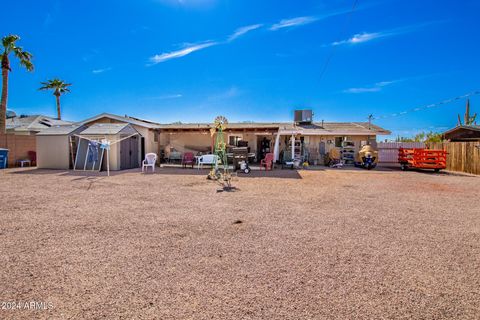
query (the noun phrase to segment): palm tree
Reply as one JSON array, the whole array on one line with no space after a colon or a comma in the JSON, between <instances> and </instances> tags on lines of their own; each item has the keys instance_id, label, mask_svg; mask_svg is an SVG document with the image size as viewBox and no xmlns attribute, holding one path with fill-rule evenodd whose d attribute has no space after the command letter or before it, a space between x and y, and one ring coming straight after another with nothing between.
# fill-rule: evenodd
<instances>
[{"instance_id":1,"label":"palm tree","mask_svg":"<svg viewBox=\"0 0 480 320\"><path fill-rule=\"evenodd\" d=\"M60 121L61 117L60 96L71 91L67 88L73 84L66 83L66 82L57 78L50 80L49 80L45 82L40 82L43 86L38 90L53 90L53 94L56 98L57 112L58 118Z\"/></svg>"},{"instance_id":2,"label":"palm tree","mask_svg":"<svg viewBox=\"0 0 480 320\"><path fill-rule=\"evenodd\" d=\"M2 88L0 110L0 133L6 133L6 113L8 94L8 77L11 70L9 56L12 52L16 58L19 59L20 65L24 67L28 71L33 71L34 67L31 61L33 56L29 52L25 51L20 47L16 46L16 41L20 40L20 37L16 35L9 35L2 38L2 43L0 47L1 66L2 72Z\"/></svg>"}]
</instances>

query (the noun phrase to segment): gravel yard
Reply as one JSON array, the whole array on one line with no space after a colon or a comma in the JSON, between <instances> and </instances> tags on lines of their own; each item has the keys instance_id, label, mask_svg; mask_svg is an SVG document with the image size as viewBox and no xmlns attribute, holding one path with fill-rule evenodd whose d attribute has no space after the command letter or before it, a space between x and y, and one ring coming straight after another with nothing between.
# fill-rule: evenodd
<instances>
[{"instance_id":1,"label":"gravel yard","mask_svg":"<svg viewBox=\"0 0 480 320\"><path fill-rule=\"evenodd\" d=\"M347 319L480 319L480 177L387 170L339 170L254 172L235 181L236 191L217 193L218 186L194 169L158 169L156 174L142 174L136 171L123 172L110 177L92 176L82 173L28 169L9 169L0 171L0 266L0 299L3 307L11 307L11 302L49 302L52 306L47 310L0 310L0 319Z\"/></svg>"}]
</instances>

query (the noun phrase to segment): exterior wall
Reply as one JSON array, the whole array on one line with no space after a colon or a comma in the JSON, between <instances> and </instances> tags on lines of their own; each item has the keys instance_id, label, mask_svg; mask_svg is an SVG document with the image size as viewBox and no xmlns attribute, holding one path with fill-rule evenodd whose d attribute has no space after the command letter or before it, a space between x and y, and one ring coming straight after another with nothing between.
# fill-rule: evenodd
<instances>
[{"instance_id":1,"label":"exterior wall","mask_svg":"<svg viewBox=\"0 0 480 320\"><path fill-rule=\"evenodd\" d=\"M63 169L68 170L70 164L69 135L61 135L57 136L36 136L37 150L37 168L54 169Z\"/></svg>"},{"instance_id":2,"label":"exterior wall","mask_svg":"<svg viewBox=\"0 0 480 320\"><path fill-rule=\"evenodd\" d=\"M28 159L28 151L36 151L36 136L32 135L1 134L0 135L0 148L4 148L9 149L8 162L8 167L15 167L17 160Z\"/></svg>"},{"instance_id":3,"label":"exterior wall","mask_svg":"<svg viewBox=\"0 0 480 320\"><path fill-rule=\"evenodd\" d=\"M212 142L212 138L209 132L193 131L195 132L162 132L160 135L160 146L165 152L167 157L170 149L171 148L182 153L187 152L191 152L196 153L201 151L204 152L208 152L211 150Z\"/></svg>"},{"instance_id":4,"label":"exterior wall","mask_svg":"<svg viewBox=\"0 0 480 320\"><path fill-rule=\"evenodd\" d=\"M195 153L200 152L210 152L215 138L211 136L209 131L192 131L190 132L161 132L159 142L160 149L166 151L168 154L168 149L172 148L182 153L187 152L191 152ZM250 152L257 153L257 139L263 136L258 136L253 132L235 131L227 132L224 133L224 139L228 146L229 136L241 136L243 141L247 141L250 148ZM267 134L266 135L274 141L275 137Z\"/></svg>"},{"instance_id":5,"label":"exterior wall","mask_svg":"<svg viewBox=\"0 0 480 320\"><path fill-rule=\"evenodd\" d=\"M145 153L154 153L158 155L159 153L159 141L155 142L155 130L139 126L133 125L132 125L140 134L144 139L145 143ZM142 159L142 155L140 153L139 159ZM141 152L141 150L138 151Z\"/></svg>"}]
</instances>

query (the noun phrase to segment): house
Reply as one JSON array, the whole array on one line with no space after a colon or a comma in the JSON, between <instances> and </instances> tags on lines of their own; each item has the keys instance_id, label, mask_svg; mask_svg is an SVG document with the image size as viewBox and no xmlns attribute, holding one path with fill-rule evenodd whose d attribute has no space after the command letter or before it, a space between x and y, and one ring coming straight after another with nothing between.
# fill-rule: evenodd
<instances>
[{"instance_id":1,"label":"house","mask_svg":"<svg viewBox=\"0 0 480 320\"><path fill-rule=\"evenodd\" d=\"M305 123L228 123L224 132L226 142L228 146L247 146L250 153L255 154L255 161L260 161L268 153L274 153L276 160L280 160L284 157L291 155L295 157L307 155L310 162L323 163L323 156L333 148L342 148L348 145L353 153L358 152L362 145L368 143L376 143L376 135L387 135L391 132L372 124L361 122L344 122L340 123L328 122L317 123L311 122ZM212 148L214 141L210 133L213 124L170 124L157 126L160 130L160 148L164 150L167 157L168 152L174 150L182 153L187 151L194 152L209 152Z\"/></svg>"},{"instance_id":2,"label":"house","mask_svg":"<svg viewBox=\"0 0 480 320\"><path fill-rule=\"evenodd\" d=\"M21 115L19 116L10 117L6 119L6 126L7 134L10 133L17 135L34 135L39 132L53 126L65 125L69 125L73 123L68 121L60 120L50 117L42 115Z\"/></svg>"},{"instance_id":3,"label":"house","mask_svg":"<svg viewBox=\"0 0 480 320\"><path fill-rule=\"evenodd\" d=\"M480 141L480 125L459 125L443 133L444 139L448 140L452 142L463 142L476 141Z\"/></svg>"},{"instance_id":4,"label":"house","mask_svg":"<svg viewBox=\"0 0 480 320\"><path fill-rule=\"evenodd\" d=\"M353 160L353 155L358 152L362 145L369 143L374 144L378 135L389 135L389 131L370 123L364 122L314 122L307 118L308 121L277 122L263 123L248 122L228 123L224 132L224 139L229 149L236 147L247 147L249 152L253 157L252 162L260 161L268 153L274 153L275 159L279 161L291 158L301 158L317 164L321 164L325 155L334 148L345 149L344 155L349 157L346 161ZM130 142L129 154L135 154L130 162L122 158L122 152L112 151L114 159L111 165L111 170L139 167L146 153L157 153L160 159L171 159L173 155L181 155L186 152L192 152L196 154L212 152L215 140L211 133L214 123L182 123L162 124L129 116L121 116L107 113L103 113L75 124L79 126L83 126L87 128L78 134L82 136L87 135L100 139L111 132L103 132L112 129L119 130L111 135L122 136L121 131L125 129L122 125L128 124L137 134L138 142ZM47 134L37 136L47 137L41 139L49 139ZM65 132L56 134L65 136ZM138 143L138 148L133 146Z\"/></svg>"}]
</instances>

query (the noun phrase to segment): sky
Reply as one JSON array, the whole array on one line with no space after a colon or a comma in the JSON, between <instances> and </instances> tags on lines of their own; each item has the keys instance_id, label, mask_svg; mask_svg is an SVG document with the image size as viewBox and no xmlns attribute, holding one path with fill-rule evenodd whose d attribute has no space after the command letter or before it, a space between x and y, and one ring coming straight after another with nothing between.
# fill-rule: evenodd
<instances>
[{"instance_id":1,"label":"sky","mask_svg":"<svg viewBox=\"0 0 480 320\"><path fill-rule=\"evenodd\" d=\"M104 112L133 116L163 123L176 122L212 122L216 115L225 115L231 122L248 121L265 122L292 121L294 109L313 109L315 121L365 121L373 113L374 123L392 131L392 136L410 136L420 131L442 131L455 126L458 113L464 114L465 98L437 106L433 104L480 89L480 18L480 0L451 1L365 0L295 0L153 0L91 1L28 0L3 2L2 11L9 13L0 19L0 35L17 34L22 38L17 44L34 54L35 71L31 73L22 70L14 58L10 75L8 108L19 114L42 114L56 116L55 99L50 93L38 90L41 81L58 77L72 84L71 93L62 97L62 117L67 120L77 121ZM471 109L480 113L480 94L470 97Z\"/></svg>"}]
</instances>

